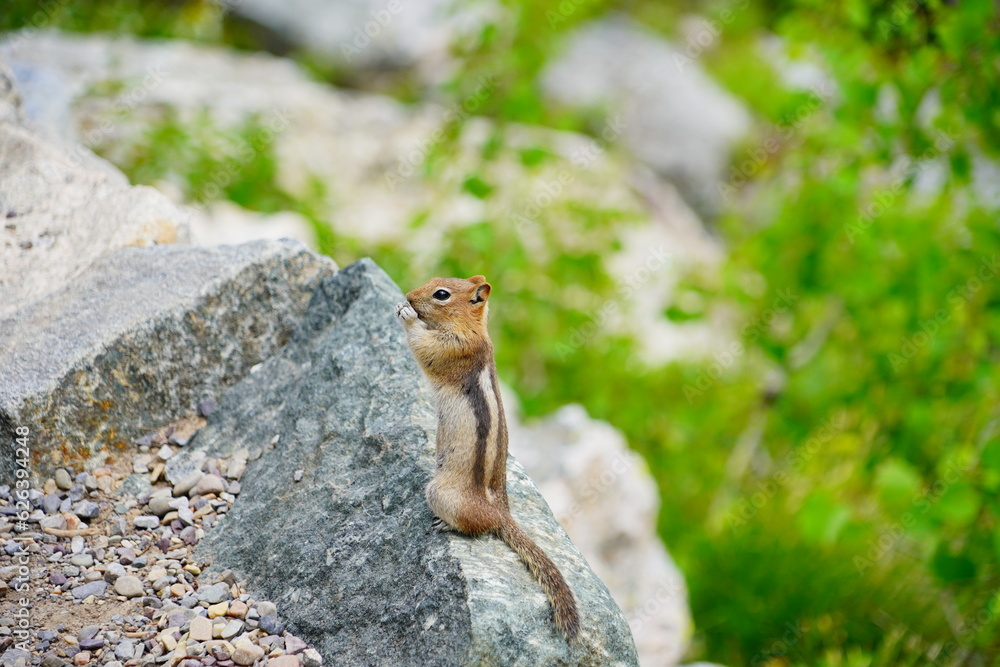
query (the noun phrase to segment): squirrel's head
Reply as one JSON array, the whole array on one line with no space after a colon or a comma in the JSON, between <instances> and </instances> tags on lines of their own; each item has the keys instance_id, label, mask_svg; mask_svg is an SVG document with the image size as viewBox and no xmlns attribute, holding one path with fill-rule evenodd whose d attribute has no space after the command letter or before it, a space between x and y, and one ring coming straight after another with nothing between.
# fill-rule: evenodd
<instances>
[{"instance_id":1,"label":"squirrel's head","mask_svg":"<svg viewBox=\"0 0 1000 667\"><path fill-rule=\"evenodd\" d=\"M491 286L481 274L466 279L454 278L435 278L406 294L406 299L426 324L433 329L450 330L458 332L465 330L480 331L485 334L488 309L488 301L491 291Z\"/></svg>"}]
</instances>

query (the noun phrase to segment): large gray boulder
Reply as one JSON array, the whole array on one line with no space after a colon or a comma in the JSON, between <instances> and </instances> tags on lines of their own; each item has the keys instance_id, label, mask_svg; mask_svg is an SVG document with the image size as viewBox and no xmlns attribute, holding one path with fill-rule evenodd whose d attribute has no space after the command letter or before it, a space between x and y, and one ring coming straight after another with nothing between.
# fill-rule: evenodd
<instances>
[{"instance_id":1,"label":"large gray boulder","mask_svg":"<svg viewBox=\"0 0 1000 667\"><path fill-rule=\"evenodd\" d=\"M129 441L193 409L200 399L218 395L289 340L320 280L336 271L332 260L316 255L297 242L259 242L238 246L222 246L210 249L175 246L118 249L108 252L72 282L46 298L0 320L0 478L9 479L13 471L12 429L20 425L29 427L34 476L42 481L59 465L85 467L123 449Z\"/></svg>"},{"instance_id":2,"label":"large gray boulder","mask_svg":"<svg viewBox=\"0 0 1000 667\"><path fill-rule=\"evenodd\" d=\"M169 460L167 475L201 453L232 456L240 448L264 453L244 473L239 501L199 547L200 555L213 562L213 570L231 568L255 590L276 602L295 632L318 647L328 664L543 665L635 665L638 661L627 621L604 586L558 524L521 466L509 459L508 481L513 514L561 568L577 597L583 618L581 636L569 646L554 628L549 604L536 581L505 543L493 537L472 538L433 531L423 489L434 466L434 418L430 392L409 352L392 307L403 295L390 279L368 259L324 278L289 343L223 395L210 423L187 449Z\"/></svg>"}]
</instances>

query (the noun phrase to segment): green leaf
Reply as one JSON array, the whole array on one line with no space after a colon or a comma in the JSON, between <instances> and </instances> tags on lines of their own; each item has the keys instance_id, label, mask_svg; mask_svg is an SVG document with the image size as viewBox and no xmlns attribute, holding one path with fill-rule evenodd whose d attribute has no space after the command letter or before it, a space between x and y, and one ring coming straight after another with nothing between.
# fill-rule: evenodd
<instances>
[{"instance_id":1,"label":"green leaf","mask_svg":"<svg viewBox=\"0 0 1000 667\"><path fill-rule=\"evenodd\" d=\"M894 458L882 463L876 470L874 483L882 501L887 507L896 510L903 509L911 503L920 490L921 479L918 473L907 462Z\"/></svg>"},{"instance_id":2,"label":"green leaf","mask_svg":"<svg viewBox=\"0 0 1000 667\"><path fill-rule=\"evenodd\" d=\"M981 505L981 499L977 490L969 484L963 483L956 483L947 487L935 505L933 511L934 516L943 523L952 527L960 528L970 525L975 518Z\"/></svg>"}]
</instances>

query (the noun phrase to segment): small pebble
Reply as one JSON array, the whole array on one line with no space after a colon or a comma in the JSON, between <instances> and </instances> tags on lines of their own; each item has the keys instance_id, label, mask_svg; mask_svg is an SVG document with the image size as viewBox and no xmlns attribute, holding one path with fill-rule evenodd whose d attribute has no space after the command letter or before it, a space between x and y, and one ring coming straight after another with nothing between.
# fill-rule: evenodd
<instances>
[{"instance_id":1,"label":"small pebble","mask_svg":"<svg viewBox=\"0 0 1000 667\"><path fill-rule=\"evenodd\" d=\"M200 616L191 619L190 630L190 638L195 641L208 641L212 639L212 623L207 617Z\"/></svg>"},{"instance_id":2,"label":"small pebble","mask_svg":"<svg viewBox=\"0 0 1000 667\"><path fill-rule=\"evenodd\" d=\"M308 648L307 644L301 639L293 635L287 635L284 637L285 643L285 649L286 653L294 655L302 652Z\"/></svg>"},{"instance_id":3,"label":"small pebble","mask_svg":"<svg viewBox=\"0 0 1000 667\"><path fill-rule=\"evenodd\" d=\"M49 493L42 500L42 509L47 514L54 514L58 512L61 504L61 499L56 493Z\"/></svg>"},{"instance_id":4,"label":"small pebble","mask_svg":"<svg viewBox=\"0 0 1000 667\"><path fill-rule=\"evenodd\" d=\"M75 506L73 511L77 516L88 519L99 517L100 509L98 505L88 500L80 500Z\"/></svg>"},{"instance_id":5,"label":"small pebble","mask_svg":"<svg viewBox=\"0 0 1000 667\"><path fill-rule=\"evenodd\" d=\"M58 468L54 474L54 480L58 488L64 490L69 490L73 484L72 479L68 471L63 468Z\"/></svg>"},{"instance_id":6,"label":"small pebble","mask_svg":"<svg viewBox=\"0 0 1000 667\"><path fill-rule=\"evenodd\" d=\"M84 599L92 595L99 597L103 595L107 587L107 582L102 580L84 584L73 589L72 594L75 599Z\"/></svg>"},{"instance_id":7,"label":"small pebble","mask_svg":"<svg viewBox=\"0 0 1000 667\"><path fill-rule=\"evenodd\" d=\"M234 618L243 619L246 615L249 607L242 601L237 600L231 603L228 611L228 615Z\"/></svg>"},{"instance_id":8,"label":"small pebble","mask_svg":"<svg viewBox=\"0 0 1000 667\"><path fill-rule=\"evenodd\" d=\"M70 557L70 563L75 566L84 568L91 567L94 562L93 557L89 554L78 554Z\"/></svg>"},{"instance_id":9,"label":"small pebble","mask_svg":"<svg viewBox=\"0 0 1000 667\"><path fill-rule=\"evenodd\" d=\"M217 495L221 494L226 490L222 478L212 474L203 476L192 490L192 494L203 495L213 494Z\"/></svg>"},{"instance_id":10,"label":"small pebble","mask_svg":"<svg viewBox=\"0 0 1000 667\"><path fill-rule=\"evenodd\" d=\"M143 515L133 518L133 525L137 528L149 530L156 529L160 524L160 520L158 517L149 515Z\"/></svg>"},{"instance_id":11,"label":"small pebble","mask_svg":"<svg viewBox=\"0 0 1000 667\"><path fill-rule=\"evenodd\" d=\"M207 610L208 618L212 619L221 616L225 616L229 610L229 603L225 601L209 606Z\"/></svg>"},{"instance_id":12,"label":"small pebble","mask_svg":"<svg viewBox=\"0 0 1000 667\"><path fill-rule=\"evenodd\" d=\"M140 597L144 594L142 582L136 577L131 575L118 577L114 584L114 589L117 594L129 598Z\"/></svg>"},{"instance_id":13,"label":"small pebble","mask_svg":"<svg viewBox=\"0 0 1000 667\"><path fill-rule=\"evenodd\" d=\"M276 605L268 601L258 601L256 604L256 611L261 616L277 616L277 610Z\"/></svg>"},{"instance_id":14,"label":"small pebble","mask_svg":"<svg viewBox=\"0 0 1000 667\"><path fill-rule=\"evenodd\" d=\"M275 616L262 616L259 620L260 627L269 634L280 635L284 632L284 627L280 620Z\"/></svg>"},{"instance_id":15,"label":"small pebble","mask_svg":"<svg viewBox=\"0 0 1000 667\"><path fill-rule=\"evenodd\" d=\"M81 650L93 651L102 648L105 643L104 639L97 637L92 637L90 638L81 640L78 645Z\"/></svg>"},{"instance_id":16,"label":"small pebble","mask_svg":"<svg viewBox=\"0 0 1000 667\"><path fill-rule=\"evenodd\" d=\"M302 659L303 667L320 667L322 664L322 658L318 651L313 648L308 648L302 654Z\"/></svg>"},{"instance_id":17,"label":"small pebble","mask_svg":"<svg viewBox=\"0 0 1000 667\"><path fill-rule=\"evenodd\" d=\"M230 600L231 596L230 586L224 582L219 582L214 584L200 588L198 592L199 599L210 604L215 604L224 601Z\"/></svg>"},{"instance_id":18,"label":"small pebble","mask_svg":"<svg viewBox=\"0 0 1000 667\"><path fill-rule=\"evenodd\" d=\"M258 646L254 645L248 641L244 642L240 642L232 654L232 659L236 664L246 666L252 665L256 661L264 656L264 651Z\"/></svg>"}]
</instances>

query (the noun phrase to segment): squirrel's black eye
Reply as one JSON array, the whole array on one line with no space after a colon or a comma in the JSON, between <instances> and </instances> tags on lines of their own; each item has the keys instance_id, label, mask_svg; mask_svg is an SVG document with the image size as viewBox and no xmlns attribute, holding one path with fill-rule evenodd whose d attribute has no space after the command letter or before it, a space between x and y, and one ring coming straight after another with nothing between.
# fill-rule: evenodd
<instances>
[{"instance_id":1,"label":"squirrel's black eye","mask_svg":"<svg viewBox=\"0 0 1000 667\"><path fill-rule=\"evenodd\" d=\"M443 301L447 300L451 295L448 291L443 289L439 289L433 293L432 297L438 300Z\"/></svg>"}]
</instances>

